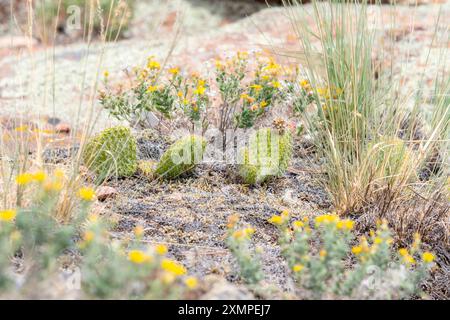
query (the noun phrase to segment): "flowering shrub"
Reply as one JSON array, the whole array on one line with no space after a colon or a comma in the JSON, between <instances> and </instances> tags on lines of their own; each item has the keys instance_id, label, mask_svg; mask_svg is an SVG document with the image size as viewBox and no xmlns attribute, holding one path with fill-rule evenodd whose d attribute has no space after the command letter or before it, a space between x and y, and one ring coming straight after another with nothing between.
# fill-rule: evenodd
<instances>
[{"instance_id":1,"label":"flowering shrub","mask_svg":"<svg viewBox=\"0 0 450 320\"><path fill-rule=\"evenodd\" d=\"M308 218L291 222L290 215L286 210L279 215L274 215L268 221L277 226L280 232L279 242L282 254L285 258L291 274L298 284L300 296L304 298L322 299L331 298L399 299L420 293L419 284L424 280L433 264L434 256L429 252L423 252L420 248L420 239L418 235L410 250L403 248L396 254L392 247L393 240L386 222L379 223L377 230L370 232L370 237L362 236L358 244L352 247L350 244L354 237L353 232L354 222L349 219L342 219L333 214L321 215L316 217L312 223ZM230 249L239 261L245 260L240 255L244 255L255 264L259 263L245 250L236 254L236 246ZM350 263L354 264L351 269L345 267ZM231 233L234 225L229 225ZM228 238L233 238L232 233Z\"/></svg>"}]
</instances>

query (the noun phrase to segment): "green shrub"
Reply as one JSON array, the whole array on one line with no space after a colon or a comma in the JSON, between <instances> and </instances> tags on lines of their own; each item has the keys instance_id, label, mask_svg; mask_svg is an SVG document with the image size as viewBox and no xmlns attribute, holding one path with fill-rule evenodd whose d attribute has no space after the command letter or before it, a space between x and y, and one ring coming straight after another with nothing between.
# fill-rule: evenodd
<instances>
[{"instance_id":1,"label":"green shrub","mask_svg":"<svg viewBox=\"0 0 450 320\"><path fill-rule=\"evenodd\" d=\"M112 176L121 177L125 177L133 175L137 169L137 146L135 138L131 134L130 129L122 126L117 126L105 130L100 133L89 141L86 145L83 154L83 161L89 168L98 174L98 180L102 181Z\"/></svg>"},{"instance_id":2,"label":"green shrub","mask_svg":"<svg viewBox=\"0 0 450 320\"><path fill-rule=\"evenodd\" d=\"M206 147L206 141L201 137L194 135L190 135L177 141L164 153L159 162L155 171L158 176L167 179L173 179L192 170L198 162L202 160L204 151Z\"/></svg>"},{"instance_id":3,"label":"green shrub","mask_svg":"<svg viewBox=\"0 0 450 320\"><path fill-rule=\"evenodd\" d=\"M242 150L241 161L239 169L239 174L245 183L250 184L262 183L269 178L275 176L282 176L287 169L292 155L292 137L290 132L286 131L280 134L274 132L273 129L265 128L257 131L250 137L249 146Z\"/></svg>"}]
</instances>

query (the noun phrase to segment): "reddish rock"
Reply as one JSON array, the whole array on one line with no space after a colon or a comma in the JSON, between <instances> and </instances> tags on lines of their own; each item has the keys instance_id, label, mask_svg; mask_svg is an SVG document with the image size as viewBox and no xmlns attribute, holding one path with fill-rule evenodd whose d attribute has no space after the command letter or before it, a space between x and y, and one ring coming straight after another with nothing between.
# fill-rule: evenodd
<instances>
[{"instance_id":1,"label":"reddish rock","mask_svg":"<svg viewBox=\"0 0 450 320\"><path fill-rule=\"evenodd\" d=\"M118 193L118 192L115 188L108 186L102 186L98 188L96 192L97 198L100 201L104 201L111 198L115 197Z\"/></svg>"}]
</instances>

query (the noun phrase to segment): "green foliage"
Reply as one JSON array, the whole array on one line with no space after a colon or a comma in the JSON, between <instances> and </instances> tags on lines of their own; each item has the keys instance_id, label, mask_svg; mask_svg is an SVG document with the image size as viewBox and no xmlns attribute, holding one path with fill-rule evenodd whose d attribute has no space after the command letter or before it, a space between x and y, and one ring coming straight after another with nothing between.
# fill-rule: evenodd
<instances>
[{"instance_id":1,"label":"green foliage","mask_svg":"<svg viewBox=\"0 0 450 320\"><path fill-rule=\"evenodd\" d=\"M76 6L81 9L80 13L81 25L82 29L87 30L91 27L93 31L94 35L104 35L106 40L112 41L123 36L123 33L127 30L133 14L133 9L135 4L135 0L102 0L98 1L98 6L96 1L76 0L62 0L59 8L59 1L51 0L38 0L35 8L38 22L38 26L44 25L40 36L46 41L53 37L53 33L55 26L64 27L67 20L72 14L77 13L69 10L71 7ZM89 26L91 14L92 16L92 26Z\"/></svg>"},{"instance_id":2,"label":"green foliage","mask_svg":"<svg viewBox=\"0 0 450 320\"><path fill-rule=\"evenodd\" d=\"M86 165L92 170L98 174L98 180L101 181L113 176L118 177L125 177L133 175L136 171L137 167L137 148L136 141L131 133L130 129L122 126L117 126L105 130L94 137L86 144L83 154L83 159Z\"/></svg>"},{"instance_id":3,"label":"green foliage","mask_svg":"<svg viewBox=\"0 0 450 320\"><path fill-rule=\"evenodd\" d=\"M202 160L204 151L206 147L206 140L199 136L193 135L189 135L177 141L172 145L169 148L162 156L156 168L155 173L160 177L166 179L173 179L181 175L181 174L190 172L195 166L198 163Z\"/></svg>"},{"instance_id":4,"label":"green foliage","mask_svg":"<svg viewBox=\"0 0 450 320\"><path fill-rule=\"evenodd\" d=\"M239 167L239 174L245 183L250 184L262 183L271 177L282 176L287 169L292 155L292 136L287 130L282 133L276 133L274 129L265 128L257 131L250 136L249 145L241 150L241 157Z\"/></svg>"}]
</instances>

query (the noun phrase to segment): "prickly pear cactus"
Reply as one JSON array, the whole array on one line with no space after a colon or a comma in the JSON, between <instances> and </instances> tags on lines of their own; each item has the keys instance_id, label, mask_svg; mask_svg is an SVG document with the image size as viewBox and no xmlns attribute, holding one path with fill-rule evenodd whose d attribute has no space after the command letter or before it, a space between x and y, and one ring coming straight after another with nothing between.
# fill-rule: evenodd
<instances>
[{"instance_id":1,"label":"prickly pear cactus","mask_svg":"<svg viewBox=\"0 0 450 320\"><path fill-rule=\"evenodd\" d=\"M198 163L202 160L204 151L206 147L206 140L199 136L195 135L190 135L180 139L170 146L168 150L164 153L159 162L155 171L155 174L160 177L166 179L173 179L184 173L191 171L195 166Z\"/></svg>"},{"instance_id":2,"label":"prickly pear cactus","mask_svg":"<svg viewBox=\"0 0 450 320\"><path fill-rule=\"evenodd\" d=\"M121 126L117 126L105 130L94 137L86 144L83 154L83 160L86 166L98 175L98 181L102 181L110 177L125 177L133 175L136 171L137 167L137 146L136 141L129 128Z\"/></svg>"},{"instance_id":3,"label":"prickly pear cactus","mask_svg":"<svg viewBox=\"0 0 450 320\"><path fill-rule=\"evenodd\" d=\"M271 177L282 176L287 169L292 155L292 138L290 132L286 131L280 134L269 128L264 128L255 132L250 138L248 147L242 148L239 169L239 173L244 183L251 184L256 184L264 182Z\"/></svg>"}]
</instances>

